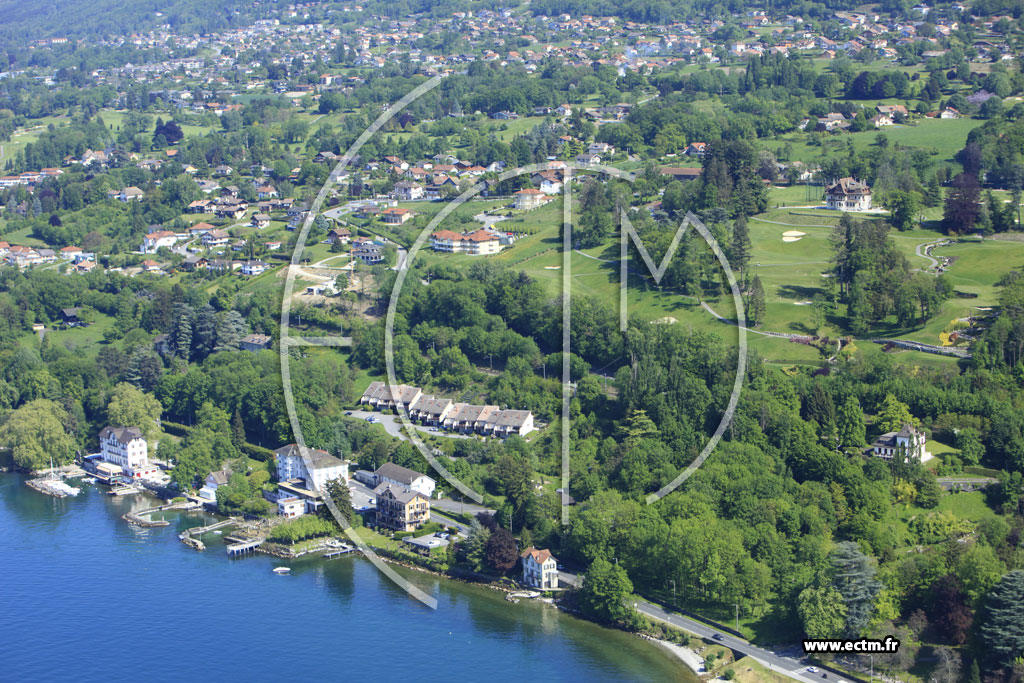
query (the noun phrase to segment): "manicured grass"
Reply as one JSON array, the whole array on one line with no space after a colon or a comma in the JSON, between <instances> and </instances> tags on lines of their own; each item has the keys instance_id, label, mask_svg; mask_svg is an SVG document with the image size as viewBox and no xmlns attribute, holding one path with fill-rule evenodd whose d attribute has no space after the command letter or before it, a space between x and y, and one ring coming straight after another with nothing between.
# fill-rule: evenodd
<instances>
[{"instance_id":1,"label":"manicured grass","mask_svg":"<svg viewBox=\"0 0 1024 683\"><path fill-rule=\"evenodd\" d=\"M928 149L934 153L933 161L960 167L953 157L966 143L968 133L984 122L975 119L963 118L950 120L930 119L917 119L913 124L892 126L855 133L822 134L826 147L808 144L808 133L793 133L763 141L768 149L782 148L788 142L791 146L790 159L808 162L817 161L826 149L831 154L846 149L851 142L855 152L862 152L875 143L877 135L884 134L891 144L898 144Z\"/></svg>"},{"instance_id":2,"label":"manicured grass","mask_svg":"<svg viewBox=\"0 0 1024 683\"><path fill-rule=\"evenodd\" d=\"M13 245L18 245L34 247L47 247L46 243L32 236L30 228L23 228L15 231L1 233L4 241L6 241ZM6 227L6 222L3 226Z\"/></svg>"},{"instance_id":3,"label":"manicured grass","mask_svg":"<svg viewBox=\"0 0 1024 683\"><path fill-rule=\"evenodd\" d=\"M927 451L938 457L950 453L955 454L960 452L956 448L940 442L932 440L928 440L926 444L926 451Z\"/></svg>"},{"instance_id":4,"label":"manicured grass","mask_svg":"<svg viewBox=\"0 0 1024 683\"><path fill-rule=\"evenodd\" d=\"M49 344L62 346L72 350L82 350L87 356L94 357L104 345L102 340L104 333L114 324L114 319L103 314L97 313L95 322L89 326L64 329L47 329L45 333ZM24 335L18 340L21 345L30 348L36 348L39 342L39 336L33 332Z\"/></svg>"},{"instance_id":5,"label":"manicured grass","mask_svg":"<svg viewBox=\"0 0 1024 683\"><path fill-rule=\"evenodd\" d=\"M950 512L958 518L978 522L986 518L992 517L996 514L985 502L984 493L979 491L944 494L935 510L942 512ZM926 514L932 511L912 506L904 506L903 515L907 520L911 516L918 514Z\"/></svg>"}]
</instances>

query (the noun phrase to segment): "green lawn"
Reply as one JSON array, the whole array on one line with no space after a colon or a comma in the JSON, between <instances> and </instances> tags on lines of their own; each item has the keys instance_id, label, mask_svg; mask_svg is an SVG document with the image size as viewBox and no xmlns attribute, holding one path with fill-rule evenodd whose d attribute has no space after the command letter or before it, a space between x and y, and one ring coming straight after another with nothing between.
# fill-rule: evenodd
<instances>
[{"instance_id":1,"label":"green lawn","mask_svg":"<svg viewBox=\"0 0 1024 683\"><path fill-rule=\"evenodd\" d=\"M77 327L66 329L55 329L48 327L45 333L49 344L62 346L72 350L81 350L90 357L94 357L104 345L103 340L104 333L113 325L114 321L112 317L97 313L95 322L87 327ZM35 349L39 342L39 336L32 331L20 337L18 341L23 346Z\"/></svg>"},{"instance_id":2,"label":"green lawn","mask_svg":"<svg viewBox=\"0 0 1024 683\"><path fill-rule=\"evenodd\" d=\"M890 143L930 149L934 152L934 161L959 166L953 159L954 154L965 146L968 133L984 122L974 119L963 118L951 120L931 119L917 119L912 125L897 125L856 133L823 134L826 149L833 153L839 150L845 150L851 141L855 152L861 152L874 144L878 134L884 134ZM808 144L808 133L792 133L763 141L768 149L780 149L788 142L792 149L790 159L808 162L815 161L823 156L823 147Z\"/></svg>"}]
</instances>

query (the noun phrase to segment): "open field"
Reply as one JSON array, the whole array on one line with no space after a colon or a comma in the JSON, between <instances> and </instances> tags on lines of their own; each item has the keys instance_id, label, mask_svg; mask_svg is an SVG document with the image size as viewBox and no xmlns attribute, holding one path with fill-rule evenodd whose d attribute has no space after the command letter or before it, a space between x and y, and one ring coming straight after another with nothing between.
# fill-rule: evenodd
<instances>
[{"instance_id":1,"label":"open field","mask_svg":"<svg viewBox=\"0 0 1024 683\"><path fill-rule=\"evenodd\" d=\"M959 119L918 119L911 125L896 125L855 133L821 134L826 149L834 152L847 149L851 143L855 152L862 152L874 144L878 135L883 133L890 143L933 150L935 161L959 167L952 157L966 144L967 133L984 122L976 119L963 118ZM805 133L792 133L763 141L768 149L779 149L788 143L791 147L790 159L811 162L822 157L823 147L808 143L809 135Z\"/></svg>"}]
</instances>

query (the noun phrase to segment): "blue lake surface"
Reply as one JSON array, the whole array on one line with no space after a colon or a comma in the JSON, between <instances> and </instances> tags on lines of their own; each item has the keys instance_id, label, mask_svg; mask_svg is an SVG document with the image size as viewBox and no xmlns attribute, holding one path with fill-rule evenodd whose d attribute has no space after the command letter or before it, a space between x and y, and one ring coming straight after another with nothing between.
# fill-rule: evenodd
<instances>
[{"instance_id":1,"label":"blue lake surface","mask_svg":"<svg viewBox=\"0 0 1024 683\"><path fill-rule=\"evenodd\" d=\"M290 560L291 576L277 576L270 571L282 561L260 555L229 560L217 535L206 535L207 551L193 551L177 540L178 531L203 523L203 515L168 513L169 527L136 529L120 519L125 512L154 506L152 497L114 498L87 484L77 498L56 499L27 488L21 475L0 475L0 641L4 654L0 667L0 681L255 681L389 681L411 677L421 681L695 681L677 660L654 644L573 618L551 607L525 600L513 605L491 590L412 571L403 572L439 601L436 612L409 597L359 557Z\"/></svg>"}]
</instances>

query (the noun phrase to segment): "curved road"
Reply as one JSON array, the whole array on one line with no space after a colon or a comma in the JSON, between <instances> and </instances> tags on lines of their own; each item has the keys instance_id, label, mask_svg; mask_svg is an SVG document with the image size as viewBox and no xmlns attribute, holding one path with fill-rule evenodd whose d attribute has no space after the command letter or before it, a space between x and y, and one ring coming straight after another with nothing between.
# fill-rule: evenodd
<instances>
[{"instance_id":1,"label":"curved road","mask_svg":"<svg viewBox=\"0 0 1024 683\"><path fill-rule=\"evenodd\" d=\"M633 606L639 612L649 618L670 624L708 641L720 644L744 655L751 657L774 672L803 683L821 683L825 680L835 683L840 683L846 679L833 674L827 679L821 678L821 674L811 674L806 671L808 665L803 659L777 653L754 645L743 639L699 621L676 613L670 612L655 604L639 598ZM558 577L562 583L574 586L580 586L580 577L576 574L561 570Z\"/></svg>"},{"instance_id":2,"label":"curved road","mask_svg":"<svg viewBox=\"0 0 1024 683\"><path fill-rule=\"evenodd\" d=\"M930 265L926 268L931 269L936 269L939 265L939 261L928 254L922 252L922 250L927 248L930 245L938 245L946 240L936 240L922 243L917 245L915 249L915 253L917 256L930 261Z\"/></svg>"}]
</instances>

